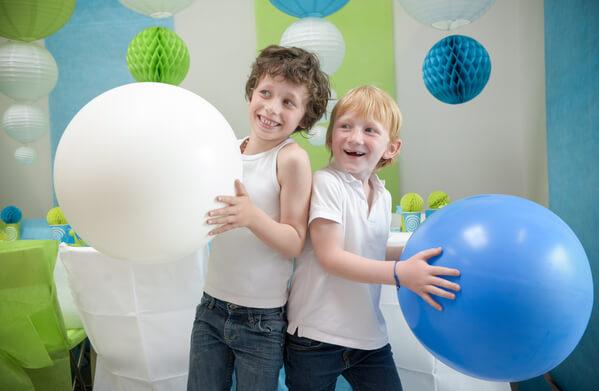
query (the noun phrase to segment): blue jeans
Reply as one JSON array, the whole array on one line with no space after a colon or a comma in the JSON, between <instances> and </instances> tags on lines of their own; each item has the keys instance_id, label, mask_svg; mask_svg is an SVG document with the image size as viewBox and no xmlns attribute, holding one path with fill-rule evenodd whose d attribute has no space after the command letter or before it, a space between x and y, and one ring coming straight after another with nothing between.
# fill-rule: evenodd
<instances>
[{"instance_id":1,"label":"blue jeans","mask_svg":"<svg viewBox=\"0 0 599 391\"><path fill-rule=\"evenodd\" d=\"M285 357L286 384L290 391L316 391L335 390L336 379L340 374L348 381L354 391L370 390L375 391L401 391L402 387L389 344L379 349L373 350L365 350L353 349L321 342L310 339L287 334L286 338Z\"/></svg>"},{"instance_id":2,"label":"blue jeans","mask_svg":"<svg viewBox=\"0 0 599 391\"><path fill-rule=\"evenodd\" d=\"M244 307L222 301L204 293L201 303L198 305L192 331L190 354L190 365L187 391L229 391L231 387L233 369L236 376L237 390L253 390L276 391L278 387L278 379L279 371L283 364L283 349L287 325L284 307L265 309Z\"/></svg>"}]
</instances>

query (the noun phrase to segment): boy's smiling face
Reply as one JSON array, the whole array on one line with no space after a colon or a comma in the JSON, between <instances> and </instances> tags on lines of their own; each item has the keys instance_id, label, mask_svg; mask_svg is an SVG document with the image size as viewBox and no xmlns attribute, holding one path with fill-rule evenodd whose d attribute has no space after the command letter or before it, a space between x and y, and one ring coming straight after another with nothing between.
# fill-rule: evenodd
<instances>
[{"instance_id":1,"label":"boy's smiling face","mask_svg":"<svg viewBox=\"0 0 599 391\"><path fill-rule=\"evenodd\" d=\"M333 127L331 143L331 150L336 164L342 169L348 172L358 179L364 181L368 179L375 170L381 158L388 159L392 158L399 153L401 140L390 142L389 131L381 123L375 120L366 118L349 111L336 118Z\"/></svg>"},{"instance_id":2,"label":"boy's smiling face","mask_svg":"<svg viewBox=\"0 0 599 391\"><path fill-rule=\"evenodd\" d=\"M259 81L252 93L249 108L250 120L252 131L251 136L267 142L279 142L285 139L295 131L304 117L306 105L308 100L308 92L306 86L291 83L282 77L272 77L265 75Z\"/></svg>"}]
</instances>

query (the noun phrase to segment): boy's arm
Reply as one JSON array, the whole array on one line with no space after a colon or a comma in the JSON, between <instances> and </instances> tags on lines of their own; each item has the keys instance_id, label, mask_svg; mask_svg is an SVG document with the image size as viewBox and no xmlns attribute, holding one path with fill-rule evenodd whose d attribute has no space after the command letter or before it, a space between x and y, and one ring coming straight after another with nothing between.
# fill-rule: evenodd
<instances>
[{"instance_id":1,"label":"boy's arm","mask_svg":"<svg viewBox=\"0 0 599 391\"><path fill-rule=\"evenodd\" d=\"M307 228L307 222L311 188L311 171L309 159L305 151L295 144L290 144L279 151L277 162L277 174L281 188L280 193L280 223L274 220L262 210L253 204L241 182L235 181L236 197L221 196L216 199L229 205L209 212L208 224L221 225L211 231L211 235L219 234L235 228L247 227L261 240L267 245L288 258L299 255L304 245Z\"/></svg>"},{"instance_id":2,"label":"boy's arm","mask_svg":"<svg viewBox=\"0 0 599 391\"><path fill-rule=\"evenodd\" d=\"M400 259L400 257L403 251L404 247L402 246L387 246L386 251L386 259L389 260L396 260Z\"/></svg>"},{"instance_id":3,"label":"boy's arm","mask_svg":"<svg viewBox=\"0 0 599 391\"><path fill-rule=\"evenodd\" d=\"M309 205L312 182L312 174L308 154L296 144L291 144L281 149L278 155L277 174L281 188L280 193L280 222L276 222L263 212L263 216L249 226L253 233L271 248L288 257L299 256L304 246L306 236Z\"/></svg>"},{"instance_id":4,"label":"boy's arm","mask_svg":"<svg viewBox=\"0 0 599 391\"><path fill-rule=\"evenodd\" d=\"M413 291L420 296L433 307L440 310L441 306L431 298L430 294L450 299L454 299L456 295L441 288L456 290L460 289L459 285L437 276L459 276L459 270L429 265L427 260L441 253L441 249L430 249L420 252L404 262L383 262L367 258L354 254L343 249L343 236L341 225L336 222L318 217L310 225L310 234L316 257L324 269L329 273L347 279L363 283L395 284L394 279L394 271L396 272L401 285Z\"/></svg>"}]
</instances>

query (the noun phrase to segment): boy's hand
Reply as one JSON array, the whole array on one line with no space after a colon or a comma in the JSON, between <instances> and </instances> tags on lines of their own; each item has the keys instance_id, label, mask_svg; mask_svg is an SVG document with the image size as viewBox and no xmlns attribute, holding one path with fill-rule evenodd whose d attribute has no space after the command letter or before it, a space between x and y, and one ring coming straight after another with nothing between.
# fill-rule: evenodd
<instances>
[{"instance_id":1,"label":"boy's hand","mask_svg":"<svg viewBox=\"0 0 599 391\"><path fill-rule=\"evenodd\" d=\"M235 186L236 196L218 196L216 201L228 204L225 207L208 212L208 218L207 223L213 225L221 225L209 232L209 235L216 235L240 227L248 227L255 219L258 209L252 202L244 186L240 180L235 180Z\"/></svg>"},{"instance_id":2,"label":"boy's hand","mask_svg":"<svg viewBox=\"0 0 599 391\"><path fill-rule=\"evenodd\" d=\"M419 252L405 261L397 263L396 271L401 286L404 286L417 294L429 304L439 311L443 308L434 300L429 296L432 294L449 299L455 299L455 294L440 288L444 288L459 291L461 286L438 276L459 276L460 272L456 269L429 265L428 260L433 257L441 254L442 248L433 248Z\"/></svg>"}]
</instances>

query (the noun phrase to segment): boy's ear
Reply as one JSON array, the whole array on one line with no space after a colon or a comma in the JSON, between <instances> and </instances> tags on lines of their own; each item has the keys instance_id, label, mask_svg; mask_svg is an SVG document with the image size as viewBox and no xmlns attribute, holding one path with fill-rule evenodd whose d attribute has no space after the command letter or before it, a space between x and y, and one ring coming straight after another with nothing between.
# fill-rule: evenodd
<instances>
[{"instance_id":1,"label":"boy's ear","mask_svg":"<svg viewBox=\"0 0 599 391\"><path fill-rule=\"evenodd\" d=\"M384 160L385 159L392 159L398 155L399 154L402 142L400 138L396 140L392 141L389 142L386 150L383 155Z\"/></svg>"}]
</instances>

